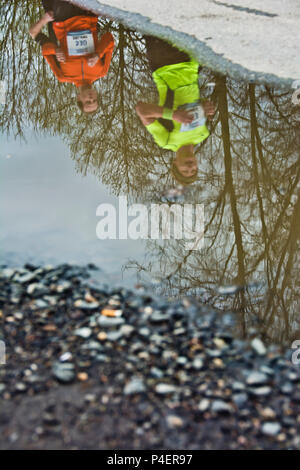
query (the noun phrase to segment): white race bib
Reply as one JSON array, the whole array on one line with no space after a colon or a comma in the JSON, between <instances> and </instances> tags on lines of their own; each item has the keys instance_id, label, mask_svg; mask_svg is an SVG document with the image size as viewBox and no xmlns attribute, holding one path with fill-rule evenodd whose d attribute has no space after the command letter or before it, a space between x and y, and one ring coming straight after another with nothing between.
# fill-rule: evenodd
<instances>
[{"instance_id":1,"label":"white race bib","mask_svg":"<svg viewBox=\"0 0 300 470\"><path fill-rule=\"evenodd\" d=\"M206 118L204 110L202 106L202 105L197 102L198 103L189 103L185 105L180 107L179 109L183 109L187 111L191 114L193 114L193 121L190 123L181 125L180 132L185 132L190 131L198 127L205 125L206 121Z\"/></svg>"},{"instance_id":2,"label":"white race bib","mask_svg":"<svg viewBox=\"0 0 300 470\"><path fill-rule=\"evenodd\" d=\"M67 42L68 52L69 56L78 56L90 54L95 52L95 47L93 35L90 30L86 30L82 31L73 31L67 33Z\"/></svg>"}]
</instances>

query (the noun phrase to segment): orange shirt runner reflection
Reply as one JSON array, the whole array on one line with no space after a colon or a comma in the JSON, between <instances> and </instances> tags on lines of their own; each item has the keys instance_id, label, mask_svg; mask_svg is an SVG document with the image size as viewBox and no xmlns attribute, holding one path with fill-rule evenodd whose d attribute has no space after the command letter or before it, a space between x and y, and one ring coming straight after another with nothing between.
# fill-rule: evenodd
<instances>
[{"instance_id":1,"label":"orange shirt runner reflection","mask_svg":"<svg viewBox=\"0 0 300 470\"><path fill-rule=\"evenodd\" d=\"M114 45L114 39L111 33L107 32L98 41L97 32L97 23L98 19L94 17L76 16L61 22L53 22L53 28L56 36L60 44L60 49L65 53L65 61L57 63L56 52L57 46L49 41L42 46L42 53L59 81L72 83L78 87L85 84L90 84L107 74L110 66ZM93 54L81 55L73 56L69 55L67 41L67 34L70 32L90 30L93 36L95 50ZM87 60L96 53L100 60L92 67L89 66Z\"/></svg>"}]
</instances>

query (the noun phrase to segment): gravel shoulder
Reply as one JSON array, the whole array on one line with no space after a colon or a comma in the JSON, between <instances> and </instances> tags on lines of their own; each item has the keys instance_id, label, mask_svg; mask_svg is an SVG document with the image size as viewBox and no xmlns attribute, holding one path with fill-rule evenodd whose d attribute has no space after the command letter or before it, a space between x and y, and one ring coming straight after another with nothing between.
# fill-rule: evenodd
<instances>
[{"instance_id":1,"label":"gravel shoulder","mask_svg":"<svg viewBox=\"0 0 300 470\"><path fill-rule=\"evenodd\" d=\"M265 344L254 329L248 342L238 338L238 319L233 313L222 314L191 299L171 302L140 290L135 292L122 288L105 289L94 283L89 269L65 264L56 267L27 265L21 269L3 269L0 273L0 339L6 343L6 365L0 365L0 449L300 449L300 367L291 363L291 351L282 351L279 346Z\"/></svg>"}]
</instances>

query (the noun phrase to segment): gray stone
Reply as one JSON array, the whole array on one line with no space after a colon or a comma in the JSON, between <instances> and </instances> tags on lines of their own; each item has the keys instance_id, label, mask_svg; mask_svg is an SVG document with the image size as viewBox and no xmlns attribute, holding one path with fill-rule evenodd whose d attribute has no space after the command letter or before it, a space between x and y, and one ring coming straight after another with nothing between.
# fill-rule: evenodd
<instances>
[{"instance_id":1,"label":"gray stone","mask_svg":"<svg viewBox=\"0 0 300 470\"><path fill-rule=\"evenodd\" d=\"M262 426L262 432L266 435L271 436L275 436L279 433L281 429L281 425L279 423L275 422L264 422Z\"/></svg>"},{"instance_id":2,"label":"gray stone","mask_svg":"<svg viewBox=\"0 0 300 470\"><path fill-rule=\"evenodd\" d=\"M146 392L146 388L142 379L138 377L133 377L126 385L124 389L124 394L127 395L131 395L144 392L145 390Z\"/></svg>"},{"instance_id":3,"label":"gray stone","mask_svg":"<svg viewBox=\"0 0 300 470\"><path fill-rule=\"evenodd\" d=\"M194 359L192 365L195 370L201 370L203 367L203 362L202 358L198 357L197 357L195 358Z\"/></svg>"},{"instance_id":4,"label":"gray stone","mask_svg":"<svg viewBox=\"0 0 300 470\"><path fill-rule=\"evenodd\" d=\"M74 306L83 310L94 310L100 307L98 302L87 302L81 299L75 301Z\"/></svg>"},{"instance_id":5,"label":"gray stone","mask_svg":"<svg viewBox=\"0 0 300 470\"><path fill-rule=\"evenodd\" d=\"M205 398L201 400L198 406L198 409L203 412L207 411L209 409L210 405L210 400L209 400L206 398Z\"/></svg>"},{"instance_id":6,"label":"gray stone","mask_svg":"<svg viewBox=\"0 0 300 470\"><path fill-rule=\"evenodd\" d=\"M173 415L168 415L166 419L168 427L172 429L178 428L183 426L183 421L179 416Z\"/></svg>"},{"instance_id":7,"label":"gray stone","mask_svg":"<svg viewBox=\"0 0 300 470\"><path fill-rule=\"evenodd\" d=\"M116 331L111 331L107 333L107 340L113 342L117 341L122 338L123 334L120 330Z\"/></svg>"},{"instance_id":8,"label":"gray stone","mask_svg":"<svg viewBox=\"0 0 300 470\"><path fill-rule=\"evenodd\" d=\"M122 318L118 317L106 317L102 315L101 315L98 320L98 325L103 328L109 328L111 327L123 325L125 322L126 321Z\"/></svg>"},{"instance_id":9,"label":"gray stone","mask_svg":"<svg viewBox=\"0 0 300 470\"><path fill-rule=\"evenodd\" d=\"M135 330L136 329L132 326L130 325L126 325L126 324L121 326L120 330L123 335L127 337L131 336L131 335Z\"/></svg>"},{"instance_id":10,"label":"gray stone","mask_svg":"<svg viewBox=\"0 0 300 470\"><path fill-rule=\"evenodd\" d=\"M19 392L25 392L27 389L26 385L24 383L20 382L15 385L15 390Z\"/></svg>"},{"instance_id":11,"label":"gray stone","mask_svg":"<svg viewBox=\"0 0 300 470\"><path fill-rule=\"evenodd\" d=\"M212 403L211 409L213 412L220 413L229 413L233 412L233 408L230 404L225 402L222 400L214 400Z\"/></svg>"},{"instance_id":12,"label":"gray stone","mask_svg":"<svg viewBox=\"0 0 300 470\"><path fill-rule=\"evenodd\" d=\"M292 383L288 382L284 383L280 388L280 389L283 394L287 394L287 395L291 394L294 388Z\"/></svg>"},{"instance_id":13,"label":"gray stone","mask_svg":"<svg viewBox=\"0 0 300 470\"><path fill-rule=\"evenodd\" d=\"M161 395L172 393L174 393L178 391L178 389L176 386L169 384L163 383L161 383L156 385L155 390L158 394L163 394Z\"/></svg>"},{"instance_id":14,"label":"gray stone","mask_svg":"<svg viewBox=\"0 0 300 470\"><path fill-rule=\"evenodd\" d=\"M39 308L43 308L41 309L49 307L49 304L43 300L41 299L37 299L35 302L35 306Z\"/></svg>"},{"instance_id":15,"label":"gray stone","mask_svg":"<svg viewBox=\"0 0 300 470\"><path fill-rule=\"evenodd\" d=\"M246 402L247 404L248 399L248 395L245 393L236 393L238 394L234 394L232 398L234 402L238 407L242 407Z\"/></svg>"},{"instance_id":16,"label":"gray stone","mask_svg":"<svg viewBox=\"0 0 300 470\"><path fill-rule=\"evenodd\" d=\"M251 388L250 392L251 392L252 395L259 396L265 396L270 394L272 390L271 387L267 386L262 386L264 387Z\"/></svg>"},{"instance_id":17,"label":"gray stone","mask_svg":"<svg viewBox=\"0 0 300 470\"><path fill-rule=\"evenodd\" d=\"M82 338L86 339L90 337L92 333L92 331L91 329L87 327L83 327L83 328L78 329L74 331L74 335Z\"/></svg>"},{"instance_id":18,"label":"gray stone","mask_svg":"<svg viewBox=\"0 0 300 470\"><path fill-rule=\"evenodd\" d=\"M153 377L158 378L162 378L164 376L164 372L160 369L155 367L153 367L150 369L150 373Z\"/></svg>"},{"instance_id":19,"label":"gray stone","mask_svg":"<svg viewBox=\"0 0 300 470\"><path fill-rule=\"evenodd\" d=\"M180 356L179 358L178 356L176 363L177 361L177 364L183 365L187 364L188 360L186 357L182 356Z\"/></svg>"},{"instance_id":20,"label":"gray stone","mask_svg":"<svg viewBox=\"0 0 300 470\"><path fill-rule=\"evenodd\" d=\"M151 330L148 328L144 327L139 330L139 334L144 337L149 337L151 333Z\"/></svg>"},{"instance_id":21,"label":"gray stone","mask_svg":"<svg viewBox=\"0 0 300 470\"><path fill-rule=\"evenodd\" d=\"M170 318L168 314L163 313L159 311L154 311L151 315L149 319L150 321L154 323L158 323L162 322L169 321L169 317Z\"/></svg>"},{"instance_id":22,"label":"gray stone","mask_svg":"<svg viewBox=\"0 0 300 470\"><path fill-rule=\"evenodd\" d=\"M246 383L251 386L259 385L264 384L268 381L268 378L264 373L256 371L253 371L247 376Z\"/></svg>"},{"instance_id":23,"label":"gray stone","mask_svg":"<svg viewBox=\"0 0 300 470\"><path fill-rule=\"evenodd\" d=\"M39 274L40 270L39 269L33 272L29 272L22 275L20 275L14 278L14 280L22 284L28 283L36 278L37 274Z\"/></svg>"},{"instance_id":24,"label":"gray stone","mask_svg":"<svg viewBox=\"0 0 300 470\"><path fill-rule=\"evenodd\" d=\"M251 345L253 349L257 354L262 356L266 354L267 351L265 346L260 338L255 338L251 341Z\"/></svg>"},{"instance_id":25,"label":"gray stone","mask_svg":"<svg viewBox=\"0 0 300 470\"><path fill-rule=\"evenodd\" d=\"M73 364L71 363L63 363L58 362L54 363L53 368L52 367L53 374L57 380L63 383L68 383L72 382L75 378L75 368Z\"/></svg>"}]
</instances>

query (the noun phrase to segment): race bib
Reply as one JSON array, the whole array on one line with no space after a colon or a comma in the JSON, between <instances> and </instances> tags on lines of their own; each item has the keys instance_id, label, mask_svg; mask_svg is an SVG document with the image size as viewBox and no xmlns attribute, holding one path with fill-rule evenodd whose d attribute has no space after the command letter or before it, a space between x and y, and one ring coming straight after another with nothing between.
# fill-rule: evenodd
<instances>
[{"instance_id":1,"label":"race bib","mask_svg":"<svg viewBox=\"0 0 300 470\"><path fill-rule=\"evenodd\" d=\"M185 105L179 107L178 109L186 110L187 111L191 114L193 114L193 120L191 123L187 124L182 124L180 130L180 132L185 132L190 131L198 127L205 125L206 121L206 118L204 110L202 106L202 105L197 102L195 103L189 103Z\"/></svg>"},{"instance_id":2,"label":"race bib","mask_svg":"<svg viewBox=\"0 0 300 470\"><path fill-rule=\"evenodd\" d=\"M75 31L67 33L67 42L68 52L69 56L78 56L90 54L95 52L95 47L93 35L90 30L86 30L82 31Z\"/></svg>"}]
</instances>

